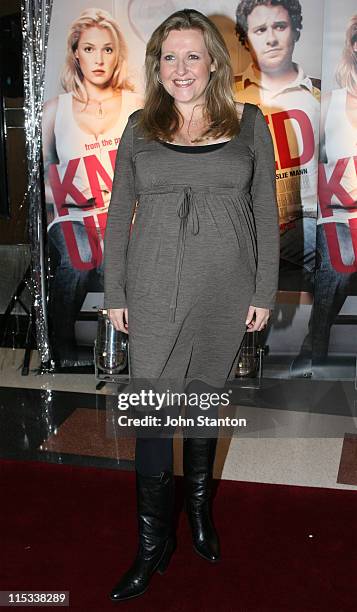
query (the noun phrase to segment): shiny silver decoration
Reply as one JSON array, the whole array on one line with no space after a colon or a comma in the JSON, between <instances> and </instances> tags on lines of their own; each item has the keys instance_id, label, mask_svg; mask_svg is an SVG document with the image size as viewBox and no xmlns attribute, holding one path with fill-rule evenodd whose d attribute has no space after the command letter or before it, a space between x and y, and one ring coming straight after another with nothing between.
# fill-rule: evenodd
<instances>
[{"instance_id":1,"label":"shiny silver decoration","mask_svg":"<svg viewBox=\"0 0 357 612\"><path fill-rule=\"evenodd\" d=\"M52 405L54 394L52 389L45 388L45 385L42 385L40 392L40 401L39 406L40 410L39 412L41 420L45 434L46 438L52 435L56 435L57 432L55 424L55 413L53 403Z\"/></svg>"},{"instance_id":2,"label":"shiny silver decoration","mask_svg":"<svg viewBox=\"0 0 357 612\"><path fill-rule=\"evenodd\" d=\"M100 373L114 375L119 374L128 366L128 338L127 334L116 330L110 320L106 310L98 310L98 317L97 337L95 345L95 358L96 370Z\"/></svg>"},{"instance_id":3,"label":"shiny silver decoration","mask_svg":"<svg viewBox=\"0 0 357 612\"><path fill-rule=\"evenodd\" d=\"M23 42L24 98L25 132L28 173L27 200L28 204L29 234L31 249L31 272L35 319L37 345L42 363L49 363L51 359L48 331L44 236L45 228L43 208L42 135L42 114L44 94L45 72L45 65L48 37L53 0L22 0L21 7Z\"/></svg>"}]
</instances>

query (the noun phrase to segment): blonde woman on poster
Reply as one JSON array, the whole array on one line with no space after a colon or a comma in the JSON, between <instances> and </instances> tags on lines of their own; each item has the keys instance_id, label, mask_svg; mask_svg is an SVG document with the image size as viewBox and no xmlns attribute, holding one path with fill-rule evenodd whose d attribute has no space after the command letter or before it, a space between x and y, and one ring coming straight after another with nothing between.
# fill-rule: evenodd
<instances>
[{"instance_id":1,"label":"blonde woman on poster","mask_svg":"<svg viewBox=\"0 0 357 612\"><path fill-rule=\"evenodd\" d=\"M317 224L317 261L312 322L312 329L304 344L308 348L312 340L312 360L315 365L323 363L327 359L331 328L347 297L357 285L357 184L356 160L357 152L357 14L351 18L347 28L343 52L336 74L336 80L340 87L324 95L322 101L321 141L319 187L319 214Z\"/></svg>"},{"instance_id":2,"label":"blonde woman on poster","mask_svg":"<svg viewBox=\"0 0 357 612\"><path fill-rule=\"evenodd\" d=\"M51 257L52 277L50 288L50 308L52 328L52 343L56 364L63 366L77 364L79 359L75 339L75 322L90 285L94 286L96 291L103 292L103 244L117 148L129 115L142 106L141 98L135 93L127 79L127 47L117 22L105 11L96 8L86 10L73 22L68 33L66 61L61 83L66 92L45 103L43 119L43 150L44 156L49 245Z\"/></svg>"}]
</instances>

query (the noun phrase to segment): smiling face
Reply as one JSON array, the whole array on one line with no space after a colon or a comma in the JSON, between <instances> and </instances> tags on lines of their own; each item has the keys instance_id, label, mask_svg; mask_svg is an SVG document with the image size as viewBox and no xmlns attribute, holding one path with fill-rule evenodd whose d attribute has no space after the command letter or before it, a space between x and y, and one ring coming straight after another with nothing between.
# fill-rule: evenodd
<instances>
[{"instance_id":1,"label":"smiling face","mask_svg":"<svg viewBox=\"0 0 357 612\"><path fill-rule=\"evenodd\" d=\"M117 61L115 50L115 43L111 32L107 28L91 27L83 31L80 36L78 42L78 46L75 52L75 56L78 60L84 77L83 81L99 87L106 87L111 80Z\"/></svg>"},{"instance_id":2,"label":"smiling face","mask_svg":"<svg viewBox=\"0 0 357 612\"><path fill-rule=\"evenodd\" d=\"M283 7L279 5L274 6L270 5L262 5L254 8L247 19L248 27L247 31L249 47L255 64L260 71L267 73L281 73L290 70L292 66L292 58L295 41L295 36L288 11Z\"/></svg>"},{"instance_id":3,"label":"smiling face","mask_svg":"<svg viewBox=\"0 0 357 612\"><path fill-rule=\"evenodd\" d=\"M176 106L193 106L197 104L203 104L205 99L205 91L211 74L215 69L214 63L209 54L205 43L202 31L197 29L171 30L162 45L160 63L160 79L165 89L174 99Z\"/></svg>"}]
</instances>

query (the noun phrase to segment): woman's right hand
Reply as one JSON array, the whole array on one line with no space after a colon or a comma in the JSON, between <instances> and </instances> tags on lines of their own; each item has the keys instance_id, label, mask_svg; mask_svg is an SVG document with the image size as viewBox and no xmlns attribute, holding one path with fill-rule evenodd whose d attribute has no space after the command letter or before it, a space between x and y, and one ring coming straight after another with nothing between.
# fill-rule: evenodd
<instances>
[{"instance_id":1,"label":"woman's right hand","mask_svg":"<svg viewBox=\"0 0 357 612\"><path fill-rule=\"evenodd\" d=\"M115 329L122 332L128 334L128 308L119 308L117 309L108 309L108 316Z\"/></svg>"}]
</instances>

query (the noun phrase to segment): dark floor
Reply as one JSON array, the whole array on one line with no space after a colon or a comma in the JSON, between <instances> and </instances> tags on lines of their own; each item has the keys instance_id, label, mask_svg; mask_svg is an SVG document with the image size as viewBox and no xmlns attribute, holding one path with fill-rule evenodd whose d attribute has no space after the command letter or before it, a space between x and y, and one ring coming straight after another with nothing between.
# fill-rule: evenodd
<instances>
[{"instance_id":1,"label":"dark floor","mask_svg":"<svg viewBox=\"0 0 357 612\"><path fill-rule=\"evenodd\" d=\"M0 458L37 460L52 463L130 470L134 470L135 438L131 432L120 430L114 421L117 415L116 396L96 394L20 388L0 387ZM253 425L251 430L238 435L255 438L279 437L298 438L308 437L344 439L337 483L357 485L357 393L353 381L317 381L302 379L290 380L264 379L259 387L253 380L251 387L247 381L235 381L232 385L232 404L242 407L243 413L251 415ZM308 427L303 434L296 427L296 415L306 423ZM323 462L323 456L315 459Z\"/></svg>"}]
</instances>

